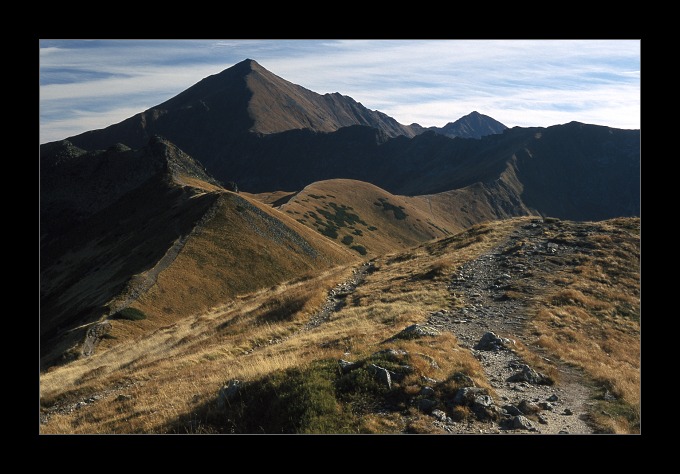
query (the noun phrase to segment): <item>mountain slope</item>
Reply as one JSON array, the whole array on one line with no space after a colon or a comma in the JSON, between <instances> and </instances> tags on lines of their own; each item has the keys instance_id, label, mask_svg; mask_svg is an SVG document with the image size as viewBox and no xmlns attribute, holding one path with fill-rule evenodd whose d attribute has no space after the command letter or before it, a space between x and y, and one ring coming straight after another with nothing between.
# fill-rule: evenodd
<instances>
[{"instance_id":1,"label":"mountain slope","mask_svg":"<svg viewBox=\"0 0 680 474\"><path fill-rule=\"evenodd\" d=\"M106 129L88 132L69 139L75 147L86 150L105 149L116 143L137 147L145 145L150 135L162 135L199 161L209 174L224 183L234 180L241 190L256 193L300 190L314 182L339 178L369 182L393 194L412 196L438 194L476 185L488 203L503 210L504 216L521 215L531 212L568 219L589 220L639 214L640 130L620 130L575 122L544 128L505 128L499 122L475 112L443 128L422 132L421 128L403 126L383 114L366 109L349 98L338 94L319 95L278 77L251 60L247 60L207 78L162 104ZM482 135L492 133L478 138L450 138L440 133ZM512 185L501 177L510 168L513 174ZM480 216L472 216L470 222L480 221Z\"/></svg>"},{"instance_id":2,"label":"mountain slope","mask_svg":"<svg viewBox=\"0 0 680 474\"><path fill-rule=\"evenodd\" d=\"M210 76L165 102L121 122L100 130L90 131L67 139L75 145L88 150L104 149L118 142L133 148L141 147L154 135L163 136L200 161L217 178L228 181L228 173L219 173L218 162L228 159L250 133L269 134L298 129L329 132L351 125L364 125L376 128L389 136L405 135L413 136L422 129L401 125L389 116L366 108L350 98L336 93L321 95L289 82L266 70L255 61L247 59L215 75Z\"/></svg>"},{"instance_id":3,"label":"mountain slope","mask_svg":"<svg viewBox=\"0 0 680 474\"><path fill-rule=\"evenodd\" d=\"M313 183L298 193L287 202L280 206L280 210L290 215L303 224L361 254L374 256L414 246L422 242L452 234L461 228L452 226L450 221L434 218L422 202L411 198L393 195L371 184L353 180L337 179Z\"/></svg>"},{"instance_id":4,"label":"mountain slope","mask_svg":"<svg viewBox=\"0 0 680 474\"><path fill-rule=\"evenodd\" d=\"M257 193L275 190L294 192L316 181L343 178L369 182L393 194L413 196L435 194L461 189L474 185L484 188L488 201L502 207L506 216L526 214L526 208L536 213L575 220L588 220L640 214L640 132L636 130L622 130L574 122L545 128L515 128L479 139L452 139L429 131L410 139L403 137L390 139L375 129L359 126L347 127L331 133L318 133L307 130L297 130L261 137L253 136L241 143L230 159L222 162L219 169L239 184L239 188ZM502 202L509 193L515 196L510 201ZM513 178L501 179L507 171ZM493 197L494 190L502 190L501 194Z\"/></svg>"},{"instance_id":5,"label":"mountain slope","mask_svg":"<svg viewBox=\"0 0 680 474\"><path fill-rule=\"evenodd\" d=\"M430 127L429 129L433 130L437 133L452 138L458 137L465 138L480 138L484 136L501 133L509 127L488 116L481 114L476 111L474 111L469 114L460 118L454 122L451 122L440 128L436 127Z\"/></svg>"},{"instance_id":6,"label":"mountain slope","mask_svg":"<svg viewBox=\"0 0 680 474\"><path fill-rule=\"evenodd\" d=\"M190 157L170 143L153 138L149 145L139 150L122 149L95 153L82 153L67 144L42 154L44 176L41 185L50 190L41 203L41 363L46 366L62 361L62 356L76 356L87 330L93 323L115 315L124 308L137 305L147 316L147 320L137 322L117 321L113 323L113 334L122 326L133 325L126 332L138 334L173 319L278 282L355 259L351 252L333 243L283 214L266 206L222 189L212 183ZM151 306L144 306L144 301L152 301Z\"/></svg>"},{"instance_id":7,"label":"mountain slope","mask_svg":"<svg viewBox=\"0 0 680 474\"><path fill-rule=\"evenodd\" d=\"M306 187L302 191L273 200L278 194L265 193L254 198L270 203L305 225L363 255L376 256L408 248L423 242L457 233L478 223L522 215L529 215L533 212L521 203L513 167L509 167L497 181L487 184L477 184L449 192L414 197L394 195L369 183L354 180L338 179L316 182Z\"/></svg>"}]
</instances>

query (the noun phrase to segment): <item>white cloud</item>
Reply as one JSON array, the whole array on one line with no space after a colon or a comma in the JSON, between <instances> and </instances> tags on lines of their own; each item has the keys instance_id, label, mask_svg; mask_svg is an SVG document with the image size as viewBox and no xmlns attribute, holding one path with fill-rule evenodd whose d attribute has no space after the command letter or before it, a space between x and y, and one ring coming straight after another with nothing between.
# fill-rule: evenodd
<instances>
[{"instance_id":1,"label":"white cloud","mask_svg":"<svg viewBox=\"0 0 680 474\"><path fill-rule=\"evenodd\" d=\"M640 128L640 41L453 41L375 41L371 40L305 41L216 40L212 41L132 41L96 42L95 47L74 42L48 42L40 50L41 74L58 74L66 69L77 78L80 71L92 72L76 82L44 84L40 88L42 137L64 133L61 138L87 130L94 121L103 126L120 121L120 110L133 109L139 112L173 96L207 76L217 73L249 56L277 75L319 93L338 92L352 97L367 107L383 111L403 123L417 122L425 126L442 125L474 110L491 116L510 126L546 126L575 120L624 128Z\"/></svg>"}]
</instances>

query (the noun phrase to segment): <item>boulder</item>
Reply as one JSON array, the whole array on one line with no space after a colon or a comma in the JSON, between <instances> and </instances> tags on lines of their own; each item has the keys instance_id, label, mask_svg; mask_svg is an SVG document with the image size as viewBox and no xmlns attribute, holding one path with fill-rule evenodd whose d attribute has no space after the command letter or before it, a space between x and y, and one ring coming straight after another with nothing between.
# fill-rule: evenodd
<instances>
[{"instance_id":1,"label":"boulder","mask_svg":"<svg viewBox=\"0 0 680 474\"><path fill-rule=\"evenodd\" d=\"M239 380L233 379L226 383L218 392L217 405L220 410L226 408L239 392L242 387L242 384Z\"/></svg>"}]
</instances>

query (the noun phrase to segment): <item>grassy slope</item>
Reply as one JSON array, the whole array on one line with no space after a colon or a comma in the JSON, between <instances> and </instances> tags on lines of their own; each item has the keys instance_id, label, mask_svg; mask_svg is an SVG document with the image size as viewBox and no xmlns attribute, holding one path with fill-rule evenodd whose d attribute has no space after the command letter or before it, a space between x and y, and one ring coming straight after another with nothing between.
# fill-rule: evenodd
<instances>
[{"instance_id":1,"label":"grassy slope","mask_svg":"<svg viewBox=\"0 0 680 474\"><path fill-rule=\"evenodd\" d=\"M618 433L637 432L640 428L640 349L640 218L621 218L594 223L562 223L562 230L548 236L556 243L592 250L592 255L583 253L570 262L562 262L558 270L536 276L552 283L542 292L532 308L532 329L537 345L562 360L580 367L597 383L600 400L591 415L593 423L600 431ZM614 400L604 400L606 391Z\"/></svg>"},{"instance_id":2,"label":"grassy slope","mask_svg":"<svg viewBox=\"0 0 680 474\"><path fill-rule=\"evenodd\" d=\"M154 177L42 249L41 298L41 361L43 367L62 362L62 354L77 356L86 331L90 324L103 318L114 308L129 304L128 299L139 291L140 285L172 246L182 248L170 266L161 271L155 284L132 305L149 317L138 321L116 320L109 338L102 340L101 348L110 347L185 316L232 299L237 295L251 292L308 273L312 273L359 258L355 253L333 243L282 213L247 197L234 194L194 176L177 173ZM179 241L187 237L184 247ZM214 216L206 220L206 214Z\"/></svg>"},{"instance_id":3,"label":"grassy slope","mask_svg":"<svg viewBox=\"0 0 680 474\"><path fill-rule=\"evenodd\" d=\"M229 302L238 296L248 294L297 277L313 275L325 269L357 259L350 251L333 243L274 209L231 192L222 192L215 206L210 212L213 216L195 229L172 264L159 274L157 282L131 306L147 313L148 319L141 321L118 321L111 333L116 339L103 341L103 348L140 335L188 316L204 312L209 308Z\"/></svg>"},{"instance_id":4,"label":"grassy slope","mask_svg":"<svg viewBox=\"0 0 680 474\"><path fill-rule=\"evenodd\" d=\"M135 337L134 342L101 349L93 356L43 374L41 381L42 404L46 407L98 393L112 393L90 410L55 415L43 428L43 432L119 432L220 431L228 429L215 420L214 400L218 389L228 378L255 381L283 370L294 369L313 377L314 367L339 358L362 359L385 347L402 348L423 354L410 362L418 371L411 379L407 393L420 389L416 381L422 374L444 380L454 372L463 371L485 386L484 377L476 360L467 352L458 350L454 336L384 344L385 340L411 323L422 322L429 312L443 308L449 303L445 279L421 279L419 275L427 273L444 258L451 265L484 252L504 233L480 235L474 230L433 249L422 248L412 253L415 260L390 257L378 261L378 270L372 273L342 309L326 323L309 331L299 331L311 314L322 305L328 290L351 275L351 267L339 266L315 277L298 279L238 298L226 305L181 318L148 334ZM407 429L399 417L385 418L376 415L358 399L348 403L359 411L356 416L349 414L343 431L399 431ZM421 415L414 413L411 430L418 431ZM458 256L446 255L446 248L458 248ZM129 400L116 400L118 393L132 396ZM427 357L435 358L440 368L435 369ZM308 428L299 426L290 430L304 431ZM397 398L409 395L402 390ZM125 321L129 326L140 322Z\"/></svg>"},{"instance_id":5,"label":"grassy slope","mask_svg":"<svg viewBox=\"0 0 680 474\"><path fill-rule=\"evenodd\" d=\"M251 195L257 200L276 206L300 222L362 254L373 256L411 247L420 243L450 235L479 223L535 213L523 205L519 197L523 189L516 177L515 166L511 163L497 180L485 184L479 183L456 190L436 194L410 197L394 195L370 183L347 179L337 179L315 182L298 193L266 193Z\"/></svg>"},{"instance_id":6,"label":"grassy slope","mask_svg":"<svg viewBox=\"0 0 680 474\"><path fill-rule=\"evenodd\" d=\"M125 290L131 276L142 273L154 266L179 236L188 232L214 202L216 195L173 185L164 179L154 178L104 210L88 219L42 249L41 288L41 351L43 364L53 363L73 345L83 341L85 327L74 329L97 320L108 312L107 305Z\"/></svg>"},{"instance_id":7,"label":"grassy slope","mask_svg":"<svg viewBox=\"0 0 680 474\"><path fill-rule=\"evenodd\" d=\"M423 242L448 235L463 229L454 223L449 214L441 212L433 215L426 200L392 195L386 191L369 183L346 179L334 179L311 184L294 196L286 203L280 206L281 210L300 222L361 254L373 256L411 247Z\"/></svg>"},{"instance_id":8,"label":"grassy slope","mask_svg":"<svg viewBox=\"0 0 680 474\"><path fill-rule=\"evenodd\" d=\"M465 232L376 260L376 269L328 322L306 332L300 329L324 300L327 290L351 276L351 266L338 266L317 276L299 278L238 298L226 305L181 318L146 335L136 337L133 344L121 344L41 375L42 407L65 406L96 394L103 398L80 409L54 415L41 429L44 433L151 432L438 432L431 419L408 405L408 400L419 392L423 375L442 381L436 386L441 395L454 393L457 383L454 374L459 371L473 378L478 385L488 386L478 362L449 335L412 341L385 341L408 324L425 321L428 312L465 303L454 299L445 286L462 264L491 250L526 219L513 219L476 226ZM536 340L526 348L578 365L599 384L612 390L618 400L597 405L609 415L610 431L635 431L625 420L639 401L639 219L623 219L587 225L586 244L595 246L596 254L552 276L554 283L535 295L529 328ZM385 348L406 349L415 372L388 392L367 379L342 377L335 369L335 359L370 360L387 365L372 353ZM250 383L240 403L223 412L216 408L216 392L225 381L235 378ZM565 236L573 224L564 222ZM426 361L433 357L439 368Z\"/></svg>"}]
</instances>

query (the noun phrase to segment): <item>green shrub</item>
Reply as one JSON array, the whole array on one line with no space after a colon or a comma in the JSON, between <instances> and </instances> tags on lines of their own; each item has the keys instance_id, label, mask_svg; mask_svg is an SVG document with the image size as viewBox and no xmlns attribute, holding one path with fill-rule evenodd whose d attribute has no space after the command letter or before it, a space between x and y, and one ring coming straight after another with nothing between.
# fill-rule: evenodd
<instances>
[{"instance_id":1,"label":"green shrub","mask_svg":"<svg viewBox=\"0 0 680 474\"><path fill-rule=\"evenodd\" d=\"M128 307L114 314L110 319L121 319L133 321L143 320L147 318L146 314L139 310L135 308Z\"/></svg>"},{"instance_id":2,"label":"green shrub","mask_svg":"<svg viewBox=\"0 0 680 474\"><path fill-rule=\"evenodd\" d=\"M357 433L357 420L336 401L334 381L337 375L337 360L323 360L312 363L308 368L293 368L283 371L279 371L244 386L225 412L229 430L238 433Z\"/></svg>"},{"instance_id":3,"label":"green shrub","mask_svg":"<svg viewBox=\"0 0 680 474\"><path fill-rule=\"evenodd\" d=\"M367 254L367 251L365 247L360 245L353 245L355 246L351 246L350 248L356 251L361 255L363 256Z\"/></svg>"}]
</instances>

